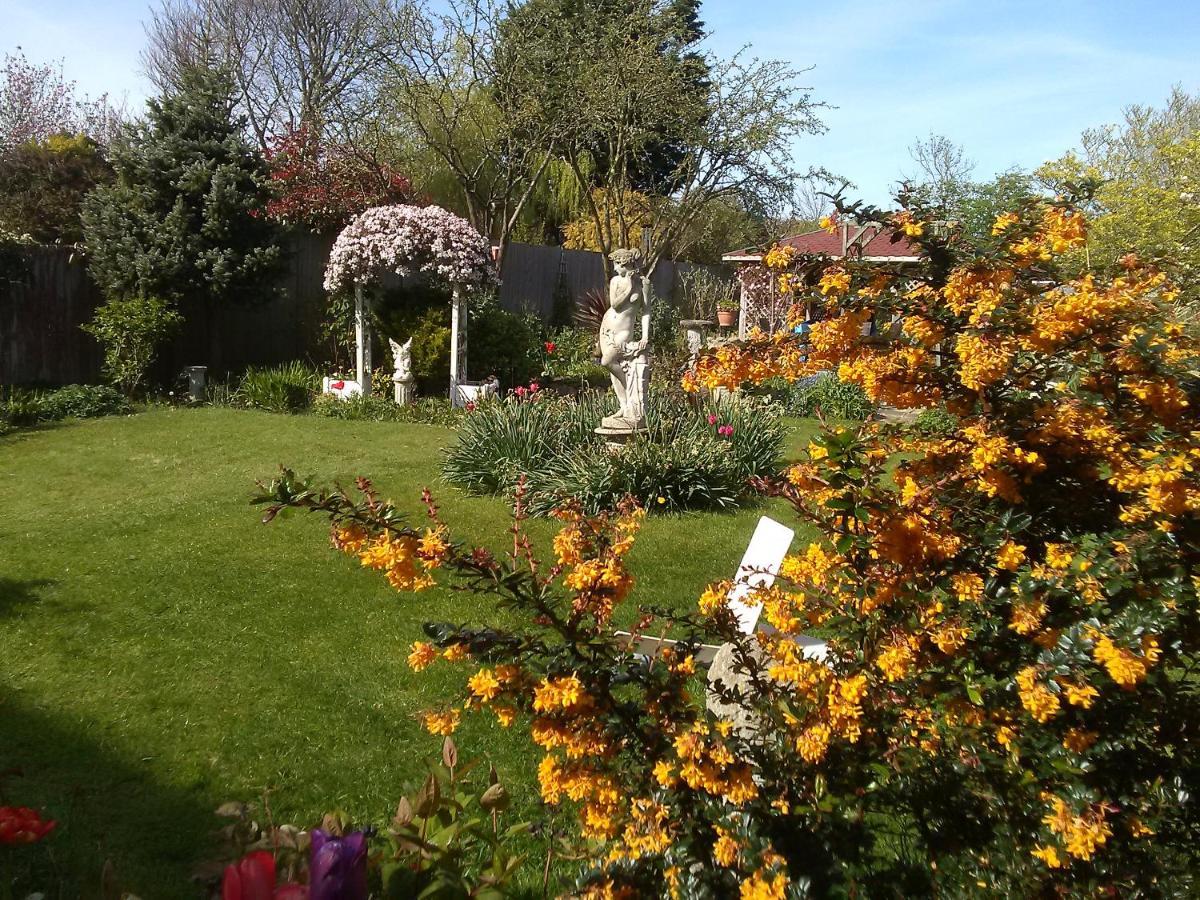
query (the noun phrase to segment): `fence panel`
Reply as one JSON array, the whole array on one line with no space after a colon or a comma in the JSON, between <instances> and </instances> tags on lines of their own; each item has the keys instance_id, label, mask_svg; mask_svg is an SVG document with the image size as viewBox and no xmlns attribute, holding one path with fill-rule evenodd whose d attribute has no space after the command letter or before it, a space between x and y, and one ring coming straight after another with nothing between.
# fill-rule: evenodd
<instances>
[{"instance_id":1,"label":"fence panel","mask_svg":"<svg viewBox=\"0 0 1200 900\"><path fill-rule=\"evenodd\" d=\"M198 302L181 309L186 321L179 334L164 347L154 374L161 381L170 383L185 365L207 365L215 378L254 365L270 365L298 358L318 360L326 356L319 337L327 300L322 283L333 236L298 233L288 236L288 264L275 296L253 306L220 306ZM0 384L61 384L99 380L102 356L98 343L78 327L90 320L103 297L87 274L84 260L67 248L42 247L26 250L28 274L21 283L0 290ZM553 319L556 288L561 283L572 299L572 309L592 292L604 296L606 289L600 253L515 243L507 250L500 300L505 309L529 312L548 322ZM681 308L680 277L696 266L661 259L651 277L656 296L670 298Z\"/></svg>"},{"instance_id":2,"label":"fence panel","mask_svg":"<svg viewBox=\"0 0 1200 900\"><path fill-rule=\"evenodd\" d=\"M549 321L553 318L555 290L558 284L562 254L561 247L513 243L506 249L500 295L501 306L506 309L515 312L527 311L536 315L544 321Z\"/></svg>"},{"instance_id":3,"label":"fence panel","mask_svg":"<svg viewBox=\"0 0 1200 900\"><path fill-rule=\"evenodd\" d=\"M101 375L102 352L98 342L79 328L80 324L91 320L94 310L102 301L100 293L88 276L83 259L68 248L36 247L24 251L25 274L17 283L0 287L0 384L57 384L94 381Z\"/></svg>"}]
</instances>

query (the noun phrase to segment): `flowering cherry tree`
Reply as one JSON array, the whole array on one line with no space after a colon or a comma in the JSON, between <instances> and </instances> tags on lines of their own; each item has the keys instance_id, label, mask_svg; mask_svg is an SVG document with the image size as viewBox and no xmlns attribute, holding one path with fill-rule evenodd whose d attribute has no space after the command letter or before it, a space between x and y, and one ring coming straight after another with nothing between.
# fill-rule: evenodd
<instances>
[{"instance_id":1,"label":"flowering cherry tree","mask_svg":"<svg viewBox=\"0 0 1200 900\"><path fill-rule=\"evenodd\" d=\"M451 401L457 403L459 399L457 388L465 363L465 340L462 334L461 288L480 288L497 280L488 240L464 219L437 206L391 205L371 208L356 216L339 235L332 248L324 279L325 290L332 292L352 287L356 290L357 377L365 392L369 391L370 364L369 339L362 293L363 287L390 273L404 277L415 276L440 280L450 284L453 290L451 353Z\"/></svg>"}]
</instances>

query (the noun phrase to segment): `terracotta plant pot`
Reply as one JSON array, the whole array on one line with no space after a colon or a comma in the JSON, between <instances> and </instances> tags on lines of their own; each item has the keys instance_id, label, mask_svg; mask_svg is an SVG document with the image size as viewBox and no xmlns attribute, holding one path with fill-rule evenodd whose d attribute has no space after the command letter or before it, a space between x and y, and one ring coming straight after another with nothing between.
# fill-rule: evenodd
<instances>
[{"instance_id":1,"label":"terracotta plant pot","mask_svg":"<svg viewBox=\"0 0 1200 900\"><path fill-rule=\"evenodd\" d=\"M729 327L734 324L737 314L735 310L721 309L717 311L717 319L720 327Z\"/></svg>"}]
</instances>

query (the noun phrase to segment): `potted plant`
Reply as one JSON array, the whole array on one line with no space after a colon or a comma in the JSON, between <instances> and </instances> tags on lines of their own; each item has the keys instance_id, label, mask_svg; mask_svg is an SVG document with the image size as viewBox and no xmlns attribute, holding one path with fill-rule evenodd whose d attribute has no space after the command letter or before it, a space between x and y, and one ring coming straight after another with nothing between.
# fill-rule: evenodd
<instances>
[{"instance_id":1,"label":"potted plant","mask_svg":"<svg viewBox=\"0 0 1200 900\"><path fill-rule=\"evenodd\" d=\"M740 303L736 300L723 298L718 302L717 309L717 316L718 324L722 327L731 327L735 322L737 316L740 310Z\"/></svg>"}]
</instances>

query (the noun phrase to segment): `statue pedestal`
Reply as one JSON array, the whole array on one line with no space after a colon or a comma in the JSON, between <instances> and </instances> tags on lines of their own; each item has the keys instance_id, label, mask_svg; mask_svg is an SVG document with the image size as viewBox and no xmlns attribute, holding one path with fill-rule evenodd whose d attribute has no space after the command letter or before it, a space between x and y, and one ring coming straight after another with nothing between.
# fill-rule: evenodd
<instances>
[{"instance_id":1,"label":"statue pedestal","mask_svg":"<svg viewBox=\"0 0 1200 900\"><path fill-rule=\"evenodd\" d=\"M414 398L414 381L411 377L407 379L394 379L394 398L397 405L404 406L411 405Z\"/></svg>"},{"instance_id":2,"label":"statue pedestal","mask_svg":"<svg viewBox=\"0 0 1200 900\"><path fill-rule=\"evenodd\" d=\"M619 416L608 416L593 432L602 437L611 451L619 450L633 439L642 434L646 433L647 429L644 421L634 422Z\"/></svg>"}]
</instances>

